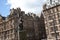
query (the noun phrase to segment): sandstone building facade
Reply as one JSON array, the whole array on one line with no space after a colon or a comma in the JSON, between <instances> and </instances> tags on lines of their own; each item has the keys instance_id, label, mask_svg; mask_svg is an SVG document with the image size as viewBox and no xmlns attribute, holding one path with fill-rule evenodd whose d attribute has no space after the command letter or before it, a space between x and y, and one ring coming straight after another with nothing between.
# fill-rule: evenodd
<instances>
[{"instance_id":1,"label":"sandstone building facade","mask_svg":"<svg viewBox=\"0 0 60 40\"><path fill-rule=\"evenodd\" d=\"M44 10L43 10L45 22L46 33L47 35L47 40L60 40L60 5L58 5L51 7L47 9L45 4L43 7Z\"/></svg>"},{"instance_id":2,"label":"sandstone building facade","mask_svg":"<svg viewBox=\"0 0 60 40\"><path fill-rule=\"evenodd\" d=\"M10 10L10 15L7 16L9 17L4 17L0 15L0 40L39 40L46 39L46 34L45 30L44 17L43 16L39 17L32 13L25 14L25 12L23 10L22 12L20 8L14 9L14 8ZM43 14L42 13L42 15L43 15ZM41 25L40 26L40 24L41 24Z\"/></svg>"}]
</instances>

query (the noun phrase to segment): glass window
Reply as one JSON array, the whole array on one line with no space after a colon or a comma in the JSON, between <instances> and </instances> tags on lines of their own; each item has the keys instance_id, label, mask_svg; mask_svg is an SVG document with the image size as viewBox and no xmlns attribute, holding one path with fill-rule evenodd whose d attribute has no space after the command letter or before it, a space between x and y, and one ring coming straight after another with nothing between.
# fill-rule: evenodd
<instances>
[{"instance_id":1,"label":"glass window","mask_svg":"<svg viewBox=\"0 0 60 40\"><path fill-rule=\"evenodd\" d=\"M59 36L59 33L57 33L57 36Z\"/></svg>"},{"instance_id":2,"label":"glass window","mask_svg":"<svg viewBox=\"0 0 60 40\"><path fill-rule=\"evenodd\" d=\"M51 16L49 16L48 19L51 20L54 18Z\"/></svg>"},{"instance_id":3,"label":"glass window","mask_svg":"<svg viewBox=\"0 0 60 40\"><path fill-rule=\"evenodd\" d=\"M54 37L55 37L55 33L52 33L51 36Z\"/></svg>"},{"instance_id":4,"label":"glass window","mask_svg":"<svg viewBox=\"0 0 60 40\"><path fill-rule=\"evenodd\" d=\"M57 32L58 30L58 26L55 26L55 28L54 28Z\"/></svg>"},{"instance_id":5,"label":"glass window","mask_svg":"<svg viewBox=\"0 0 60 40\"><path fill-rule=\"evenodd\" d=\"M55 30L53 29L55 28L51 27L51 32Z\"/></svg>"},{"instance_id":6,"label":"glass window","mask_svg":"<svg viewBox=\"0 0 60 40\"><path fill-rule=\"evenodd\" d=\"M51 32L55 30L58 31L58 29L56 25L54 29L54 27L51 27Z\"/></svg>"},{"instance_id":7,"label":"glass window","mask_svg":"<svg viewBox=\"0 0 60 40\"><path fill-rule=\"evenodd\" d=\"M57 16L60 17L60 13L57 13Z\"/></svg>"},{"instance_id":8,"label":"glass window","mask_svg":"<svg viewBox=\"0 0 60 40\"><path fill-rule=\"evenodd\" d=\"M54 20L54 25L57 25L57 20Z\"/></svg>"},{"instance_id":9,"label":"glass window","mask_svg":"<svg viewBox=\"0 0 60 40\"><path fill-rule=\"evenodd\" d=\"M53 24L53 22L49 22L49 26L52 26Z\"/></svg>"},{"instance_id":10,"label":"glass window","mask_svg":"<svg viewBox=\"0 0 60 40\"><path fill-rule=\"evenodd\" d=\"M55 33L57 34L53 33L51 34L54 38L56 34L58 37L59 35L59 33Z\"/></svg>"},{"instance_id":11,"label":"glass window","mask_svg":"<svg viewBox=\"0 0 60 40\"><path fill-rule=\"evenodd\" d=\"M12 30L11 28L10 33L13 33L13 29Z\"/></svg>"},{"instance_id":12,"label":"glass window","mask_svg":"<svg viewBox=\"0 0 60 40\"><path fill-rule=\"evenodd\" d=\"M58 19L59 23L60 25L60 19Z\"/></svg>"},{"instance_id":13,"label":"glass window","mask_svg":"<svg viewBox=\"0 0 60 40\"><path fill-rule=\"evenodd\" d=\"M48 10L49 15L51 12L51 10Z\"/></svg>"}]
</instances>

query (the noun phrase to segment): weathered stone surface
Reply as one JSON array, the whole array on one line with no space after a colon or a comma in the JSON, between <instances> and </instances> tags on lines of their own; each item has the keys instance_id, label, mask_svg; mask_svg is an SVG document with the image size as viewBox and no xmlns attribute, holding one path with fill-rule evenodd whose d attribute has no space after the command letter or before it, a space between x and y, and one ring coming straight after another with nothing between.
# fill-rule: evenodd
<instances>
[{"instance_id":1,"label":"weathered stone surface","mask_svg":"<svg viewBox=\"0 0 60 40\"><path fill-rule=\"evenodd\" d=\"M45 26L44 26L44 19L42 19L43 17L42 18L37 16L35 14L32 13L25 14L25 12L24 11L21 11L21 9L20 8L17 8L17 9L12 9L10 10L11 12L10 12L10 15L8 17L6 17L6 19L3 21L2 17L0 17L0 19L1 21L0 21L0 40L41 40L42 39L41 36L43 36L43 35L46 36L45 34L45 31L44 30L46 30L44 29ZM42 29L41 29L42 26ZM43 32L41 33L41 32ZM42 20L41 19L42 19ZM41 22L41 23L40 22ZM42 23L42 24L41 23ZM41 25L40 24L41 24ZM42 34L43 33L43 34ZM45 39L45 38L44 39Z\"/></svg>"}]
</instances>

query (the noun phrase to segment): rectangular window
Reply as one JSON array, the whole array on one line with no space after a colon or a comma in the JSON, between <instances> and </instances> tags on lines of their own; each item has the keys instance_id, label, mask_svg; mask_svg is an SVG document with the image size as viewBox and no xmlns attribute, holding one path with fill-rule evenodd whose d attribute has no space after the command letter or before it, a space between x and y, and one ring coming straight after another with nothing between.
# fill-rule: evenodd
<instances>
[{"instance_id":1,"label":"rectangular window","mask_svg":"<svg viewBox=\"0 0 60 40\"><path fill-rule=\"evenodd\" d=\"M51 12L51 10L48 10L49 15Z\"/></svg>"},{"instance_id":2,"label":"rectangular window","mask_svg":"<svg viewBox=\"0 0 60 40\"><path fill-rule=\"evenodd\" d=\"M60 25L60 19L58 19L59 23Z\"/></svg>"},{"instance_id":3,"label":"rectangular window","mask_svg":"<svg viewBox=\"0 0 60 40\"><path fill-rule=\"evenodd\" d=\"M60 13L57 13L58 19L60 17Z\"/></svg>"},{"instance_id":4,"label":"rectangular window","mask_svg":"<svg viewBox=\"0 0 60 40\"><path fill-rule=\"evenodd\" d=\"M58 38L59 34L60 33L55 33L57 34L53 33L51 34L54 38L56 34Z\"/></svg>"},{"instance_id":5,"label":"rectangular window","mask_svg":"<svg viewBox=\"0 0 60 40\"><path fill-rule=\"evenodd\" d=\"M49 22L49 26L53 26L53 22Z\"/></svg>"},{"instance_id":6,"label":"rectangular window","mask_svg":"<svg viewBox=\"0 0 60 40\"><path fill-rule=\"evenodd\" d=\"M55 26L55 28L54 28L57 32L58 30L58 26Z\"/></svg>"},{"instance_id":7,"label":"rectangular window","mask_svg":"<svg viewBox=\"0 0 60 40\"><path fill-rule=\"evenodd\" d=\"M51 27L51 32L55 30L58 31L58 27L56 25L55 27Z\"/></svg>"},{"instance_id":8,"label":"rectangular window","mask_svg":"<svg viewBox=\"0 0 60 40\"><path fill-rule=\"evenodd\" d=\"M51 27L51 32L55 30L53 29L55 28Z\"/></svg>"},{"instance_id":9,"label":"rectangular window","mask_svg":"<svg viewBox=\"0 0 60 40\"><path fill-rule=\"evenodd\" d=\"M51 16L49 16L48 19L51 20L54 18Z\"/></svg>"},{"instance_id":10,"label":"rectangular window","mask_svg":"<svg viewBox=\"0 0 60 40\"><path fill-rule=\"evenodd\" d=\"M55 21L53 22L56 26L58 24L57 21L58 20L53 20Z\"/></svg>"}]
</instances>

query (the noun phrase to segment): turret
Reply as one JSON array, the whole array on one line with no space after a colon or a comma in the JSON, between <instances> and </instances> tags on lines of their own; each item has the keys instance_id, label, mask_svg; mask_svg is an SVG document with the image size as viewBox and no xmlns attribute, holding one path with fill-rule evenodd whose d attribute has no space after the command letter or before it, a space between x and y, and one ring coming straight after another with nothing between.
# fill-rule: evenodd
<instances>
[{"instance_id":1,"label":"turret","mask_svg":"<svg viewBox=\"0 0 60 40\"><path fill-rule=\"evenodd\" d=\"M46 8L46 4L43 5L43 10L47 9Z\"/></svg>"},{"instance_id":2,"label":"turret","mask_svg":"<svg viewBox=\"0 0 60 40\"><path fill-rule=\"evenodd\" d=\"M10 15L12 15L16 14L21 13L21 9L19 8L15 8L17 9L12 8L11 10L10 8Z\"/></svg>"}]
</instances>

